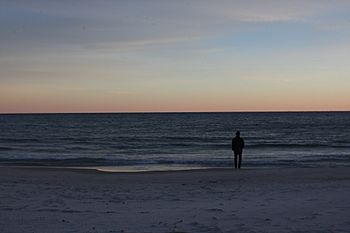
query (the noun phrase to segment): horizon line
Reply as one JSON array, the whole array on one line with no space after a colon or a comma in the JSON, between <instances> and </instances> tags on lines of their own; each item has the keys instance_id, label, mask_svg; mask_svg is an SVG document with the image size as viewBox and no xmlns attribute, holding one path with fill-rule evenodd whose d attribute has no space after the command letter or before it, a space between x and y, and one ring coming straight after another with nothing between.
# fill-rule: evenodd
<instances>
[{"instance_id":1,"label":"horizon line","mask_svg":"<svg viewBox=\"0 0 350 233\"><path fill-rule=\"evenodd\" d=\"M0 115L29 115L60 114L148 114L161 113L159 114L165 113L163 114L172 113L301 113L306 112L304 113L331 112L350 112L350 110L250 110L244 111L238 110L240 111L128 111L114 112L110 111L90 112L8 112L0 113Z\"/></svg>"}]
</instances>

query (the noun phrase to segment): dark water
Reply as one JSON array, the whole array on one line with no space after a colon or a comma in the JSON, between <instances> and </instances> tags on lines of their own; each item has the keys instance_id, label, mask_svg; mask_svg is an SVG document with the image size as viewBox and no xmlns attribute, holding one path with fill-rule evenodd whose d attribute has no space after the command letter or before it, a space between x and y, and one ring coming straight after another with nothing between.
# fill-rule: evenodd
<instances>
[{"instance_id":1,"label":"dark water","mask_svg":"<svg viewBox=\"0 0 350 233\"><path fill-rule=\"evenodd\" d=\"M232 154L230 148L231 138L236 130L240 130L242 135L246 142L246 148L244 152L244 166L255 167L308 167L331 166L350 166L350 112L335 112L307 113L158 113L136 114L44 114L22 115L0 115L0 164L5 165L17 164L67 166L89 166L162 165L166 166L219 167L232 166Z\"/></svg>"}]
</instances>

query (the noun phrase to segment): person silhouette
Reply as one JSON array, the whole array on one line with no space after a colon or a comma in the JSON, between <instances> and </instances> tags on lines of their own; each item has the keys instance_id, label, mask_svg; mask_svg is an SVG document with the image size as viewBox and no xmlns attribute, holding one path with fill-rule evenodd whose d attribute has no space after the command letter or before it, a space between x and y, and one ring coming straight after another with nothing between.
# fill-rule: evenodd
<instances>
[{"instance_id":1,"label":"person silhouette","mask_svg":"<svg viewBox=\"0 0 350 233\"><path fill-rule=\"evenodd\" d=\"M234 154L234 164L236 169L238 166L239 170L241 168L242 154L244 146L244 142L243 138L240 137L240 131L238 131L237 130L236 135L232 140L232 150ZM238 160L238 165L237 162L237 158Z\"/></svg>"}]
</instances>

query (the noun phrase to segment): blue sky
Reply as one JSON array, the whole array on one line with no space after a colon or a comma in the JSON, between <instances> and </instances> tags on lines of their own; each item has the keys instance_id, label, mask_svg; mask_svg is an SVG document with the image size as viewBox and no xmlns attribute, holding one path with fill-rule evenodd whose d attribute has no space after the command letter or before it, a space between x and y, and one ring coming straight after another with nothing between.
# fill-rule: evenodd
<instances>
[{"instance_id":1,"label":"blue sky","mask_svg":"<svg viewBox=\"0 0 350 233\"><path fill-rule=\"evenodd\" d=\"M237 111L350 110L350 65L350 1L345 1L204 1L154 1L150 0L120 1L48 1L41 0L7 1L1 0L0 16L0 112L89 112L180 111Z\"/></svg>"}]
</instances>

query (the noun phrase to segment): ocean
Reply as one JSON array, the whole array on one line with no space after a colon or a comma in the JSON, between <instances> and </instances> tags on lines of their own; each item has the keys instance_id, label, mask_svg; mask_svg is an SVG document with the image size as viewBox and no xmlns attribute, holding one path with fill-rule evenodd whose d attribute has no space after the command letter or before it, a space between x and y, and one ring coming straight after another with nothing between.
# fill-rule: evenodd
<instances>
[{"instance_id":1,"label":"ocean","mask_svg":"<svg viewBox=\"0 0 350 233\"><path fill-rule=\"evenodd\" d=\"M243 167L253 168L262 167L319 167L350 166L350 112L246 112L238 113L110 113L88 114L4 114L0 115L0 165L5 166L18 165L72 167L107 167L150 170L162 167L161 169L219 167L232 167L232 161L231 140L237 130L241 130L241 135L245 141L246 147L243 153Z\"/></svg>"}]
</instances>

